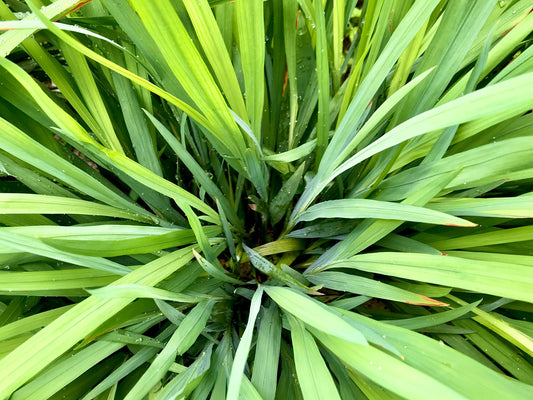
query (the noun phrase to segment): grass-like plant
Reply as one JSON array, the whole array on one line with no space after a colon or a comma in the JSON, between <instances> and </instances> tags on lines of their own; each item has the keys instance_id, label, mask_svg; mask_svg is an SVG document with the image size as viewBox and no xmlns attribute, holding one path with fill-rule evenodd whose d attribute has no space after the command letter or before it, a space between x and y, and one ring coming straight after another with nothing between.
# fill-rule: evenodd
<instances>
[{"instance_id":1,"label":"grass-like plant","mask_svg":"<svg viewBox=\"0 0 533 400\"><path fill-rule=\"evenodd\" d=\"M0 252L0 399L198 400L473 399L533 399L533 71L533 6L531 0L234 0L2 0L0 8Z\"/></svg>"}]
</instances>

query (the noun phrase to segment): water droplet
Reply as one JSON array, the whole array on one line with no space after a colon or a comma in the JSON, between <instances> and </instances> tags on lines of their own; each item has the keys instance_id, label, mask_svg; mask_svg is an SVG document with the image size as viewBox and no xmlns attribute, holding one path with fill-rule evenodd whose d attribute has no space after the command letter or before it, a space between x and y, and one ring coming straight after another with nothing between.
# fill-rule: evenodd
<instances>
[{"instance_id":1,"label":"water droplet","mask_svg":"<svg viewBox=\"0 0 533 400\"><path fill-rule=\"evenodd\" d=\"M507 3L504 1L499 1L499 5L502 9L505 5Z\"/></svg>"}]
</instances>

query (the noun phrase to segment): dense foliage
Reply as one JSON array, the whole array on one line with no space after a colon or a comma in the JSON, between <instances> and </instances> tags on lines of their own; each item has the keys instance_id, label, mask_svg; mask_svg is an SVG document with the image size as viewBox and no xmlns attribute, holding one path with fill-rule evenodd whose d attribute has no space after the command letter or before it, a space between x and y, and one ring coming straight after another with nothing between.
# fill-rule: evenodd
<instances>
[{"instance_id":1,"label":"dense foliage","mask_svg":"<svg viewBox=\"0 0 533 400\"><path fill-rule=\"evenodd\" d=\"M0 399L25 400L64 399L246 399L283 400L298 399L533 399L533 94L533 5L531 0L209 0L0 0L0 327Z\"/></svg>"}]
</instances>

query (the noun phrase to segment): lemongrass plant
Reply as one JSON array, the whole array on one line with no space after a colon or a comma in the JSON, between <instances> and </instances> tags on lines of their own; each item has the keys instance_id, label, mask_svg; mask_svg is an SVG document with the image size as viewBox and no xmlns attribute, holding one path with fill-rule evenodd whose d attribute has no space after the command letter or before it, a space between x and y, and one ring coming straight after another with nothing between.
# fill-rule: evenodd
<instances>
[{"instance_id":1,"label":"lemongrass plant","mask_svg":"<svg viewBox=\"0 0 533 400\"><path fill-rule=\"evenodd\" d=\"M0 399L25 400L64 399L132 400L209 399L281 400L390 399L533 399L533 113L533 17L531 0L209 0L2 0L0 10Z\"/></svg>"}]
</instances>

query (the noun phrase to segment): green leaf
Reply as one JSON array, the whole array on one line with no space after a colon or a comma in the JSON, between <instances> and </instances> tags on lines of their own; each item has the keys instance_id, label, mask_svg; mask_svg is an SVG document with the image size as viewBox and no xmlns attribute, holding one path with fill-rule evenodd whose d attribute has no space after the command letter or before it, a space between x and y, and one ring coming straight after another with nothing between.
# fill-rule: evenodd
<instances>
[{"instance_id":1,"label":"green leaf","mask_svg":"<svg viewBox=\"0 0 533 400\"><path fill-rule=\"evenodd\" d=\"M412 318L408 318L396 320L390 320L384 321L388 324L401 327L408 329L415 330L434 326L458 319L460 317L470 312L482 302L480 300L474 303L455 308L450 310Z\"/></svg>"},{"instance_id":2,"label":"green leaf","mask_svg":"<svg viewBox=\"0 0 533 400\"><path fill-rule=\"evenodd\" d=\"M313 338L305 329L303 324L289 314L288 318L291 328L291 335L294 353L295 365L301 390L305 400L336 399L341 399L339 395L331 374L328 369Z\"/></svg>"},{"instance_id":3,"label":"green leaf","mask_svg":"<svg viewBox=\"0 0 533 400\"><path fill-rule=\"evenodd\" d=\"M319 174L315 185L310 185L299 201L295 211L297 213L301 212L331 180L370 157L414 137L449 126L482 118L510 110L519 113L527 111L533 102L533 95L525 88L533 82L533 72L479 90L423 113L416 116L397 126L344 162L325 178ZM326 152L325 158L332 157ZM336 146L332 140L332 149ZM298 215L293 213L293 218Z\"/></svg>"},{"instance_id":4,"label":"green leaf","mask_svg":"<svg viewBox=\"0 0 533 400\"><path fill-rule=\"evenodd\" d=\"M367 341L361 333L348 322L337 312L331 308L293 289L270 286L265 286L264 290L280 307L308 325L323 332L343 339L352 343L356 343L362 345L366 345Z\"/></svg>"},{"instance_id":5,"label":"green leaf","mask_svg":"<svg viewBox=\"0 0 533 400\"><path fill-rule=\"evenodd\" d=\"M432 254L441 255L441 252L426 244L405 236L399 235L392 233L380 240L377 244L386 248L399 251L410 252L414 252Z\"/></svg>"},{"instance_id":6,"label":"green leaf","mask_svg":"<svg viewBox=\"0 0 533 400\"><path fill-rule=\"evenodd\" d=\"M338 158L339 154L343 151L347 142L352 138L355 133L353 129L369 104L375 93L399 57L436 6L438 5L439 1L430 1L428 2L416 2L407 15L402 19L401 23L395 30L393 35L383 50L371 71L358 89L357 94L351 102L334 135L323 157L321 170L329 170L343 160ZM310 186L302 196L295 208L294 217L306 208L321 190L314 186Z\"/></svg>"},{"instance_id":7,"label":"green leaf","mask_svg":"<svg viewBox=\"0 0 533 400\"><path fill-rule=\"evenodd\" d=\"M322 2L315 1L314 20L316 23L316 66L318 85L317 94L318 92L318 104L316 134L317 138L316 159L316 165L319 165L328 143L330 122L329 111L329 99L330 95L329 90L329 79L328 50L326 34L326 30L325 13Z\"/></svg>"},{"instance_id":8,"label":"green leaf","mask_svg":"<svg viewBox=\"0 0 533 400\"><path fill-rule=\"evenodd\" d=\"M109 206L93 202L70 198L34 194L18 193L0 193L0 213L6 214L79 214L101 216L107 216L117 218L124 218L144 222L153 222L153 218L149 218L145 216L126 211Z\"/></svg>"},{"instance_id":9,"label":"green leaf","mask_svg":"<svg viewBox=\"0 0 533 400\"><path fill-rule=\"evenodd\" d=\"M46 296L55 295L80 295L85 296L83 288L106 286L119 278L118 274L92 269L79 268L81 269L71 269L44 271L18 272L2 273L0 276L0 293L12 295L31 295L35 296L42 295Z\"/></svg>"},{"instance_id":10,"label":"green leaf","mask_svg":"<svg viewBox=\"0 0 533 400\"><path fill-rule=\"evenodd\" d=\"M326 271L320 273L307 276L310 281L317 285L322 285L330 289L344 291L362 295L407 303L416 305L435 306L446 306L447 304L422 295L410 292L384 283L377 280L340 272L334 272Z\"/></svg>"},{"instance_id":11,"label":"green leaf","mask_svg":"<svg viewBox=\"0 0 533 400\"><path fill-rule=\"evenodd\" d=\"M64 46L63 51L64 57L79 88L83 88L82 95L91 113L98 122L101 128L97 135L99 140L106 146L117 152L124 154L122 146L116 134L109 115L88 64L86 58L80 53L68 46Z\"/></svg>"},{"instance_id":12,"label":"green leaf","mask_svg":"<svg viewBox=\"0 0 533 400\"><path fill-rule=\"evenodd\" d=\"M274 400L278 378L278 368L280 353L281 331L281 321L278 307L272 303L269 307L263 308L263 312L259 326L251 382L264 400Z\"/></svg>"},{"instance_id":13,"label":"green leaf","mask_svg":"<svg viewBox=\"0 0 533 400\"><path fill-rule=\"evenodd\" d=\"M180 206L182 202L195 208L209 216L213 221L217 221L218 214L210 207L195 196L182 188L155 174L146 168L119 153L109 150L104 150L110 161L137 181L171 198Z\"/></svg>"},{"instance_id":14,"label":"green leaf","mask_svg":"<svg viewBox=\"0 0 533 400\"><path fill-rule=\"evenodd\" d=\"M98 341L103 341L117 343L128 344L132 344L142 346L149 346L154 347L160 349L164 347L164 344L161 342L148 336L126 330L115 330L105 334L97 338Z\"/></svg>"},{"instance_id":15,"label":"green leaf","mask_svg":"<svg viewBox=\"0 0 533 400\"><path fill-rule=\"evenodd\" d=\"M506 321L498 317L498 313L488 313L478 308L474 308L473 311L476 315L473 319L492 330L530 355L533 355L533 339L526 334L512 326ZM461 305L465 305L466 303L452 295L448 295L449 298Z\"/></svg>"},{"instance_id":16,"label":"green leaf","mask_svg":"<svg viewBox=\"0 0 533 400\"><path fill-rule=\"evenodd\" d=\"M314 290L309 288L296 279L286 272L279 268L263 257L259 253L254 250L243 244L243 248L248 256L252 265L260 271L285 284L296 289L301 290L307 293L316 294L320 294Z\"/></svg>"},{"instance_id":17,"label":"green leaf","mask_svg":"<svg viewBox=\"0 0 533 400\"><path fill-rule=\"evenodd\" d=\"M0 142L2 149L52 176L84 193L112 206L124 209L136 214L150 218L151 214L136 205L125 197L110 189L94 178L32 139L4 119L0 118ZM33 87L35 96L41 95L46 97L47 103L51 101L38 87L33 80L28 81L29 76L13 65L6 59L0 58L0 65L8 69L11 73L24 74L22 78L29 89ZM47 109L51 114L55 114L59 111L54 107ZM66 122L74 122L74 120L66 120Z\"/></svg>"},{"instance_id":18,"label":"green leaf","mask_svg":"<svg viewBox=\"0 0 533 400\"><path fill-rule=\"evenodd\" d=\"M47 325L73 307L73 305L69 305L56 308L29 316L7 324L0 327L0 341L1 341L32 331L39 329Z\"/></svg>"},{"instance_id":19,"label":"green leaf","mask_svg":"<svg viewBox=\"0 0 533 400\"><path fill-rule=\"evenodd\" d=\"M165 127L165 126L149 113L145 111L146 114L150 120L176 153L178 157L191 172L195 178L206 191L214 199L218 199L227 214L231 219L231 223L238 224L238 218L226 197L222 192L210 178L206 172L196 161L186 149L184 145L177 140Z\"/></svg>"},{"instance_id":20,"label":"green leaf","mask_svg":"<svg viewBox=\"0 0 533 400\"><path fill-rule=\"evenodd\" d=\"M84 4L85 0L56 0L53 4L43 7L42 11L46 17L53 20L57 19ZM29 31L14 31L6 32L2 37L2 43L0 47L0 57L4 58L7 55L25 39L37 29L35 27ZM25 21L32 22L38 20L35 16L30 14L23 19Z\"/></svg>"},{"instance_id":21,"label":"green leaf","mask_svg":"<svg viewBox=\"0 0 533 400\"><path fill-rule=\"evenodd\" d=\"M99 257L90 257L73 254L60 250L48 245L36 238L14 233L8 233L0 230L0 238L3 244L12 249L55 259L81 266L108 272L119 275L124 275L131 272L131 268L122 265L116 262Z\"/></svg>"},{"instance_id":22,"label":"green leaf","mask_svg":"<svg viewBox=\"0 0 533 400\"><path fill-rule=\"evenodd\" d=\"M171 337L165 347L156 357L148 369L128 393L125 397L125 400L142 399L156 384L170 368L177 354L182 354L194 343L196 339L204 329L214 304L212 301L205 301L200 303L190 312L187 315Z\"/></svg>"},{"instance_id":23,"label":"green leaf","mask_svg":"<svg viewBox=\"0 0 533 400\"><path fill-rule=\"evenodd\" d=\"M185 0L184 3L192 22L200 42L223 93L227 99L230 106L242 119L247 120L247 113L245 104L229 54L223 40L222 34L218 27L209 3L205 0L199 1Z\"/></svg>"},{"instance_id":24,"label":"green leaf","mask_svg":"<svg viewBox=\"0 0 533 400\"><path fill-rule=\"evenodd\" d=\"M131 254L138 254L154 252L169 248L196 243L196 238L193 231L189 229L174 229L146 226L101 224L93 226L80 226L58 227L49 226L26 228L19 227L10 229L15 233L19 232L26 235L38 236L43 242L61 250L76 254L91 256L101 256L110 257ZM203 227L207 236L211 239L220 233L220 227L214 226Z\"/></svg>"},{"instance_id":25,"label":"green leaf","mask_svg":"<svg viewBox=\"0 0 533 400\"><path fill-rule=\"evenodd\" d=\"M445 225L470 227L478 225L468 221L445 214L419 207L398 203L385 202L367 199L341 199L322 202L311 207L298 216L297 221L310 221L320 218L365 218L388 219L401 220Z\"/></svg>"},{"instance_id":26,"label":"green leaf","mask_svg":"<svg viewBox=\"0 0 533 400\"><path fill-rule=\"evenodd\" d=\"M430 376L442 384L470 399L481 395L485 398L497 400L502 397L518 399L529 396L532 392L532 387L511 379L484 366L477 361L458 352L440 342L418 333L370 319L354 313L342 311L346 316L354 320L368 325L383 335L395 346L401 349L405 358L403 362L416 371ZM402 371L402 363L398 361L398 369L389 377L400 379L413 376L407 371ZM357 371L368 367L376 369L376 360L371 358L360 362L361 367L353 366ZM373 374L378 384L386 387L383 380L390 376L382 373L383 369ZM345 352L337 355L344 360L343 355L355 358L355 354L351 353L345 346ZM424 386L412 387L403 386L402 391L423 389ZM420 398L427 398L427 393L420 393ZM441 391L435 391L439 396ZM412 397L406 394L407 399ZM399 391L395 392L401 395Z\"/></svg>"},{"instance_id":27,"label":"green leaf","mask_svg":"<svg viewBox=\"0 0 533 400\"><path fill-rule=\"evenodd\" d=\"M265 88L264 81L264 62L265 57L263 3L261 0L251 0L243 1L239 0L235 2L235 17L238 31L239 47L244 78L244 85L246 97L246 106L251 123L252 130L256 138L261 142L261 124L262 120Z\"/></svg>"},{"instance_id":28,"label":"green leaf","mask_svg":"<svg viewBox=\"0 0 533 400\"><path fill-rule=\"evenodd\" d=\"M83 398L82 400L90 400L107 389L111 387L123 378L134 371L140 366L154 357L157 353L158 348L152 347L143 347L130 358L118 367L88 393ZM166 340L175 330L175 326L169 326L160 333L154 340L162 341Z\"/></svg>"},{"instance_id":29,"label":"green leaf","mask_svg":"<svg viewBox=\"0 0 533 400\"><path fill-rule=\"evenodd\" d=\"M328 250L305 271L308 273L314 272L324 268L328 264L336 260L349 257L360 252L392 232L401 225L401 222L390 220L380 220L376 221L371 219L365 221L357 226L348 235L345 239ZM431 185L415 184L413 192L401 203L418 206L422 206L432 198L457 175L457 170L444 173L432 178Z\"/></svg>"},{"instance_id":30,"label":"green leaf","mask_svg":"<svg viewBox=\"0 0 533 400\"><path fill-rule=\"evenodd\" d=\"M186 370L175 377L158 393L156 400L169 400L179 398L184 398L190 394L201 382L201 381L211 366L212 344L209 344Z\"/></svg>"},{"instance_id":31,"label":"green leaf","mask_svg":"<svg viewBox=\"0 0 533 400\"><path fill-rule=\"evenodd\" d=\"M146 2L139 0L10 0L0 2L0 56L0 99L0 369L0 399L162 400L175 399L304 400L308 398L385 399L390 400L423 398L513 400L533 398L533 333L532 220L533 142L532 47L533 19L531 0L496 1L384 0L196 0Z\"/></svg>"},{"instance_id":32,"label":"green leaf","mask_svg":"<svg viewBox=\"0 0 533 400\"><path fill-rule=\"evenodd\" d=\"M531 156L533 152L533 145L530 139L526 137L518 137L505 140L497 144L492 143L446 157L438 161L414 167L399 173L383 181L380 186L379 200L396 200L407 197L419 186L425 184L435 178L435 174L443 174L459 170L458 174L446 185L446 189L451 190L467 189L487 184L493 184L499 180L522 179L520 175L532 167Z\"/></svg>"},{"instance_id":33,"label":"green leaf","mask_svg":"<svg viewBox=\"0 0 533 400\"><path fill-rule=\"evenodd\" d=\"M244 140L231 115L225 101L212 76L186 30L181 20L176 13L169 1L165 0L151 5L136 1L130 3L136 12L137 12L151 36L156 40L168 65L183 87L209 122L206 124L223 146L219 149L223 155L228 153L236 157L244 153L245 145Z\"/></svg>"},{"instance_id":34,"label":"green leaf","mask_svg":"<svg viewBox=\"0 0 533 400\"><path fill-rule=\"evenodd\" d=\"M329 178L329 180L373 155L404 141L422 134L449 126L470 121L512 109L519 113L528 110L533 100L531 93L524 91L524 85L533 80L533 73L530 73L484 88L453 101L418 115L399 125L349 159L336 169Z\"/></svg>"},{"instance_id":35,"label":"green leaf","mask_svg":"<svg viewBox=\"0 0 533 400\"><path fill-rule=\"evenodd\" d=\"M429 244L442 250L453 249L460 249L477 247L482 246L488 246L497 244L512 243L533 240L533 226L520 226L520 227L504 229L498 229L487 232L470 235L461 236L448 239L438 240Z\"/></svg>"},{"instance_id":36,"label":"green leaf","mask_svg":"<svg viewBox=\"0 0 533 400\"><path fill-rule=\"evenodd\" d=\"M193 250L194 255L196 259L202 268L210 275L224 282L235 284L242 284L242 282L228 274L227 272L217 260L213 263L203 257L197 252Z\"/></svg>"},{"instance_id":37,"label":"green leaf","mask_svg":"<svg viewBox=\"0 0 533 400\"><path fill-rule=\"evenodd\" d=\"M97 342L75 354L70 357L65 357L61 359L52 367L32 381L15 392L12 397L14 399L23 400L35 400L42 399L44 396L48 398L59 391L63 387L82 374L98 363L101 369L103 366L101 362L125 345L123 343L101 342Z\"/></svg>"},{"instance_id":38,"label":"green leaf","mask_svg":"<svg viewBox=\"0 0 533 400\"><path fill-rule=\"evenodd\" d=\"M404 278L466 289L483 293L488 293L498 296L533 302L533 295L529 288L533 281L533 272L531 268L516 264L486 261L482 262L449 256L441 256L413 253L391 253L381 252L370 254L362 254L331 264L329 268L351 268L374 273L383 274Z\"/></svg>"},{"instance_id":39,"label":"green leaf","mask_svg":"<svg viewBox=\"0 0 533 400\"><path fill-rule=\"evenodd\" d=\"M0 366L9 365L11 373L0 382L0 397L6 397L36 374L94 330L95 325L101 324L102 319L107 319L131 303L131 299L100 299L93 296L79 303L27 340L6 356L0 362ZM188 263L192 257L191 248L184 248L160 258L137 269L126 276L116 281L116 284L136 283L146 285L154 285Z\"/></svg>"},{"instance_id":40,"label":"green leaf","mask_svg":"<svg viewBox=\"0 0 533 400\"><path fill-rule=\"evenodd\" d=\"M295 23L298 17L298 4L297 0L288 0L282 2L283 14L283 33L287 70L288 83L290 94L290 108L288 142L288 148L292 150L286 153L286 157L283 161L289 162L294 161L302 157L298 155L295 159L288 158L289 152L295 152L303 147L299 147L293 150L295 138L294 135L298 110L298 93L297 70L297 58L296 54L297 34L297 27ZM272 155L269 157L275 157L279 155ZM307 143L302 146L306 146Z\"/></svg>"},{"instance_id":41,"label":"green leaf","mask_svg":"<svg viewBox=\"0 0 533 400\"><path fill-rule=\"evenodd\" d=\"M96 289L88 289L87 292L94 296L105 299L124 298L149 298L172 301L187 303L198 303L204 299L197 297L174 292L149 286L136 284L123 284L121 285L109 286Z\"/></svg>"},{"instance_id":42,"label":"green leaf","mask_svg":"<svg viewBox=\"0 0 533 400\"><path fill-rule=\"evenodd\" d=\"M448 213L453 215L484 216L506 218L533 218L533 202L527 197L510 197L488 198L464 198L442 199L435 199L426 206L434 210Z\"/></svg>"},{"instance_id":43,"label":"green leaf","mask_svg":"<svg viewBox=\"0 0 533 400\"><path fill-rule=\"evenodd\" d=\"M434 378L429 374L414 368L394 357L371 346L365 346L348 342L337 337L313 330L314 335L340 359L351 368L367 377L379 385L404 398L413 399L426 399L429 392L436 399L467 399L467 398ZM417 385L406 385L404 380L408 378L416 381Z\"/></svg>"},{"instance_id":44,"label":"green leaf","mask_svg":"<svg viewBox=\"0 0 533 400\"><path fill-rule=\"evenodd\" d=\"M241 384L243 380L243 375L252 340L256 319L260 309L263 291L263 287L259 286L252 297L249 316L247 324L236 351L229 379L227 398L229 400L238 400L241 389Z\"/></svg>"},{"instance_id":45,"label":"green leaf","mask_svg":"<svg viewBox=\"0 0 533 400\"><path fill-rule=\"evenodd\" d=\"M280 221L287 212L287 208L297 192L298 187L301 183L303 175L305 171L305 163L302 163L298 168L283 185L278 193L273 198L269 206L269 211L271 215L272 224L275 224Z\"/></svg>"},{"instance_id":46,"label":"green leaf","mask_svg":"<svg viewBox=\"0 0 533 400\"><path fill-rule=\"evenodd\" d=\"M312 152L316 147L316 139L314 139L288 151L280 153L274 154L268 154L268 151L261 159L265 161L276 162L282 162L289 163L300 159L312 153Z\"/></svg>"}]
</instances>

